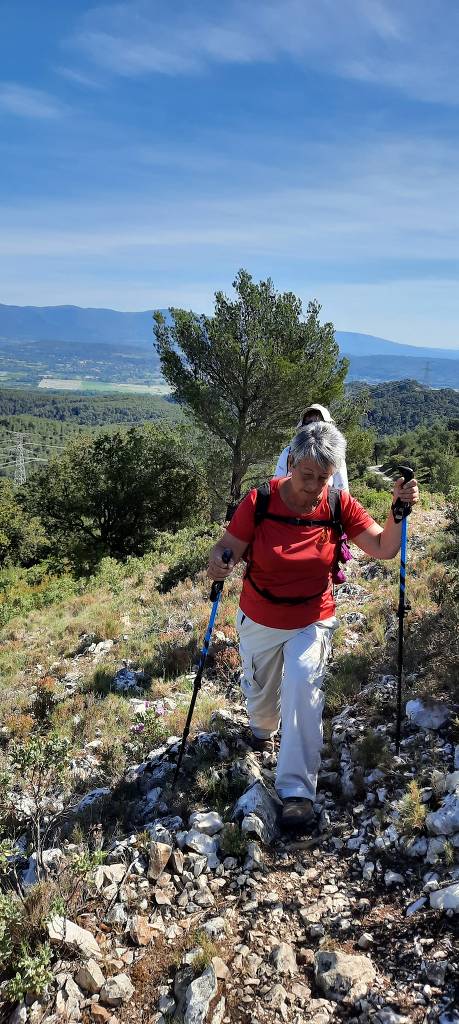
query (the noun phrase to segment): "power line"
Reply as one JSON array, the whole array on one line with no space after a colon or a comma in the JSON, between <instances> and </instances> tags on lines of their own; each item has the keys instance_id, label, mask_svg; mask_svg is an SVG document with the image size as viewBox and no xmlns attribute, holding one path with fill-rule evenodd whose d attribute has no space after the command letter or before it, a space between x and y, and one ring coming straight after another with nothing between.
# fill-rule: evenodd
<instances>
[{"instance_id":1,"label":"power line","mask_svg":"<svg viewBox=\"0 0 459 1024\"><path fill-rule=\"evenodd\" d=\"M41 440L36 442L24 441L24 445L36 447L40 446L50 448L55 448L60 450L64 450L65 445L55 445ZM9 430L10 429L0 426L0 436L2 431L11 435L16 436L18 432ZM26 436L25 432L22 432L22 436L25 437Z\"/></svg>"}]
</instances>

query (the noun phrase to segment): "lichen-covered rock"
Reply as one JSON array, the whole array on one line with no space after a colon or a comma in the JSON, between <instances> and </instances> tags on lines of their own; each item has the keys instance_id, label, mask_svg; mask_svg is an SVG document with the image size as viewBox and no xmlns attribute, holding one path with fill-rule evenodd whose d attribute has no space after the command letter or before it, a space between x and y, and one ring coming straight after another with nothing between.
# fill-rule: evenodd
<instances>
[{"instance_id":1,"label":"lichen-covered rock","mask_svg":"<svg viewBox=\"0 0 459 1024\"><path fill-rule=\"evenodd\" d=\"M211 963L206 969L201 976L192 981L187 990L185 1000L184 1024L203 1024L206 1018L210 1003L217 993L217 984L214 967Z\"/></svg>"},{"instance_id":2,"label":"lichen-covered rock","mask_svg":"<svg viewBox=\"0 0 459 1024\"><path fill-rule=\"evenodd\" d=\"M321 950L315 954L315 974L317 985L326 998L339 1002L348 997L356 1000L364 997L376 978L376 971L370 959L362 955L356 954L347 954L340 951L329 951Z\"/></svg>"},{"instance_id":3,"label":"lichen-covered rock","mask_svg":"<svg viewBox=\"0 0 459 1024\"><path fill-rule=\"evenodd\" d=\"M426 818L426 827L431 834L438 835L451 835L459 831L459 797L453 793L449 793L443 801L441 807L436 811L429 813Z\"/></svg>"},{"instance_id":4,"label":"lichen-covered rock","mask_svg":"<svg viewBox=\"0 0 459 1024\"><path fill-rule=\"evenodd\" d=\"M76 984L86 992L93 994L98 993L106 980L99 965L95 960L91 959L80 967L75 977Z\"/></svg>"},{"instance_id":5,"label":"lichen-covered rock","mask_svg":"<svg viewBox=\"0 0 459 1024\"><path fill-rule=\"evenodd\" d=\"M100 999L102 1003L108 1006L118 1007L130 1000L135 990L128 976L123 972L106 980L100 991Z\"/></svg>"},{"instance_id":6,"label":"lichen-covered rock","mask_svg":"<svg viewBox=\"0 0 459 1024\"><path fill-rule=\"evenodd\" d=\"M275 791L265 786L263 782L259 781L253 784L238 800L234 808L233 817L239 820L253 814L262 822L261 833L254 829L265 843L270 843L279 835L278 818L282 803Z\"/></svg>"}]
</instances>

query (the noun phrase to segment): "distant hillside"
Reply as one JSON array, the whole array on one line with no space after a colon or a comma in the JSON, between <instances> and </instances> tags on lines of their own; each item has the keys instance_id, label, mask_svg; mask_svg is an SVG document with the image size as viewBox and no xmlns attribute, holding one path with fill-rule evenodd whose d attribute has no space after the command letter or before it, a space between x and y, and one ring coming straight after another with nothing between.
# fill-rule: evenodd
<instances>
[{"instance_id":1,"label":"distant hillside","mask_svg":"<svg viewBox=\"0 0 459 1024\"><path fill-rule=\"evenodd\" d=\"M396 355L376 355L362 357L350 356L350 366L347 381L366 381L371 384L386 381L395 381L403 379L419 380L433 388L459 388L459 358L437 359L430 358L426 360Z\"/></svg>"},{"instance_id":2,"label":"distant hillside","mask_svg":"<svg viewBox=\"0 0 459 1024\"><path fill-rule=\"evenodd\" d=\"M0 303L0 338L13 340L50 341L111 344L122 342L129 345L151 346L153 325L152 320L153 310L134 312L122 312L110 309L86 308L71 305L42 307L5 305ZM395 354L423 358L448 358L459 359L459 344L457 349L427 348L403 344L366 334L337 330L336 337L342 353L356 356L387 355ZM167 317L169 311L162 309L162 313Z\"/></svg>"},{"instance_id":3,"label":"distant hillside","mask_svg":"<svg viewBox=\"0 0 459 1024\"><path fill-rule=\"evenodd\" d=\"M457 348L453 349L415 346L396 342L365 334L359 333L336 331L335 335L342 353L351 356L371 356L375 355L400 356L407 356L426 360L432 358L443 359L447 358L459 360L459 341Z\"/></svg>"},{"instance_id":4,"label":"distant hillside","mask_svg":"<svg viewBox=\"0 0 459 1024\"><path fill-rule=\"evenodd\" d=\"M371 405L364 424L372 427L379 436L409 431L420 425L429 426L442 420L452 426L459 421L459 392L451 389L443 389L435 390L424 386L412 380L388 382L369 387ZM352 384L349 389L351 393L360 388L361 384Z\"/></svg>"},{"instance_id":5,"label":"distant hillside","mask_svg":"<svg viewBox=\"0 0 459 1024\"><path fill-rule=\"evenodd\" d=\"M109 309L86 309L75 306L36 307L32 306L21 307L0 304L0 338L8 340L31 341L49 341L68 342L135 345L143 347L151 347L153 334L152 311L136 312L121 312Z\"/></svg>"},{"instance_id":6,"label":"distant hillside","mask_svg":"<svg viewBox=\"0 0 459 1024\"><path fill-rule=\"evenodd\" d=\"M158 356L154 348L152 311L124 312L108 309L85 309L75 306L31 307L0 305L0 381L10 387L26 387L47 386L47 379L51 378L51 387L58 387L60 379L65 389L110 391L110 384L157 386L163 384ZM342 354L350 357L349 381L365 380L371 383L408 378L420 380L434 387L459 387L459 350L427 348L406 345L364 334L336 331L336 337ZM169 315L167 310L160 310L165 316Z\"/></svg>"},{"instance_id":7,"label":"distant hillside","mask_svg":"<svg viewBox=\"0 0 459 1024\"><path fill-rule=\"evenodd\" d=\"M178 421L183 418L181 407L172 400L158 396L128 395L118 397L106 395L100 396L86 396L73 392L28 390L0 388L0 426L8 426L7 419L20 416L27 416L81 426L97 426L111 424L133 424L153 420L163 420ZM22 429L19 425L13 429Z\"/></svg>"}]
</instances>

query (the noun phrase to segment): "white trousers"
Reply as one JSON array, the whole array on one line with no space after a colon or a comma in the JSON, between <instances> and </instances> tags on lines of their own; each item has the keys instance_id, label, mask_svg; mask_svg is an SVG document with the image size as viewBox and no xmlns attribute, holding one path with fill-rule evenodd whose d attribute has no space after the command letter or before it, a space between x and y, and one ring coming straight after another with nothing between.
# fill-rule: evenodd
<instances>
[{"instance_id":1,"label":"white trousers","mask_svg":"<svg viewBox=\"0 0 459 1024\"><path fill-rule=\"evenodd\" d=\"M334 617L297 629L277 629L261 625L253 621L239 609L237 619L242 667L241 688L246 698L251 729L258 738L269 738L277 731L281 720L281 741L276 774L276 790L281 798L296 796L314 800L322 745L322 715L324 700L322 686L325 667L330 651L332 633L338 622Z\"/></svg>"}]
</instances>

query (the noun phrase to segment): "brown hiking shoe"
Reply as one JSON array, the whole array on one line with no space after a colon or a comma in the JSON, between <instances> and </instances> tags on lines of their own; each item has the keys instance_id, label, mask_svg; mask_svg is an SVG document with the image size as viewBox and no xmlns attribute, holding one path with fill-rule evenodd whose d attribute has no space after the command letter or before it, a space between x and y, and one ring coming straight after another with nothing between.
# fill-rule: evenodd
<instances>
[{"instance_id":1,"label":"brown hiking shoe","mask_svg":"<svg viewBox=\"0 0 459 1024\"><path fill-rule=\"evenodd\" d=\"M312 803L309 799L297 797L291 797L283 800L283 806L281 816L281 824L284 829L312 829L316 823L316 816L314 812Z\"/></svg>"},{"instance_id":2,"label":"brown hiking shoe","mask_svg":"<svg viewBox=\"0 0 459 1024\"><path fill-rule=\"evenodd\" d=\"M274 742L273 738L261 738L257 737L251 732L247 742L253 751L258 753L262 753L266 752L270 753L274 753Z\"/></svg>"}]
</instances>

